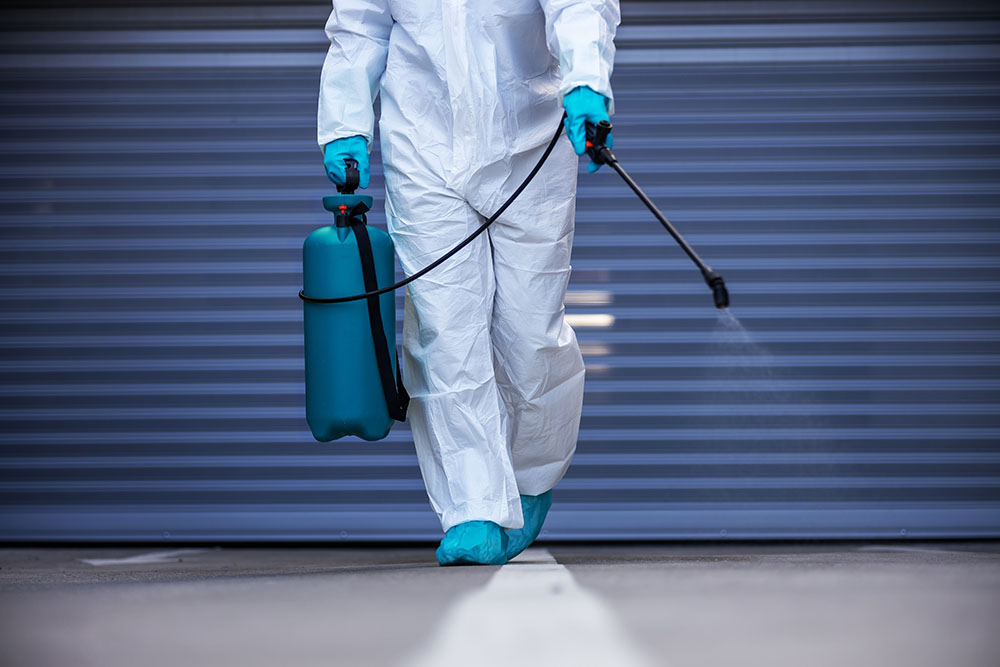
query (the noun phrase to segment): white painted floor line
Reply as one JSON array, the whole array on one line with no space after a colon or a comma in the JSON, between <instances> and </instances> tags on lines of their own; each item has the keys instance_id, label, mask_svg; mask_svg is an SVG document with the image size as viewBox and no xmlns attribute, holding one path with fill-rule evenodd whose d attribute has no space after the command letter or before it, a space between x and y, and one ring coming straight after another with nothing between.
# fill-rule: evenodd
<instances>
[{"instance_id":1,"label":"white painted floor line","mask_svg":"<svg viewBox=\"0 0 1000 667\"><path fill-rule=\"evenodd\" d=\"M80 559L80 561L91 565L98 566L129 564L150 564L174 562L182 555L197 553L208 551L208 549L182 549L178 550L165 552L151 552L123 558L110 558Z\"/></svg>"},{"instance_id":2,"label":"white painted floor line","mask_svg":"<svg viewBox=\"0 0 1000 667\"><path fill-rule=\"evenodd\" d=\"M590 667L647 667L653 664L633 643L612 613L597 597L580 587L567 569L561 565L545 549L531 548L499 569L486 586L457 600L443 617L436 634L409 660L402 663L408 667L506 667L557 666Z\"/></svg>"}]
</instances>

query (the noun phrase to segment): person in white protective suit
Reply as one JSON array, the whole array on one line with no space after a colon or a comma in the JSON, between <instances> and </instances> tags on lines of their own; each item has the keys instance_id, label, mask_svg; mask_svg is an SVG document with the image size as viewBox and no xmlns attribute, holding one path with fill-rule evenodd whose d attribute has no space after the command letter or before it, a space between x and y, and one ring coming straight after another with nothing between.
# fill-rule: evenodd
<instances>
[{"instance_id":1,"label":"person in white protective suit","mask_svg":"<svg viewBox=\"0 0 1000 667\"><path fill-rule=\"evenodd\" d=\"M613 38L620 16L617 0L336 0L325 31L332 42L322 69L317 138L325 152L328 174L336 182L346 156L361 162L362 187L367 185L376 95L381 94L380 130L388 228L404 273L411 275L464 239L497 210L535 165L567 108L569 140L561 138L536 178L487 231L454 257L407 287L403 333L402 375L411 398L409 417L419 463L430 501L446 534L437 553L440 564L505 562L536 538L551 501L551 491L567 470L577 442L584 387L584 362L573 330L563 317L574 225L577 155L583 152L582 123L607 119L612 107Z\"/></svg>"}]
</instances>

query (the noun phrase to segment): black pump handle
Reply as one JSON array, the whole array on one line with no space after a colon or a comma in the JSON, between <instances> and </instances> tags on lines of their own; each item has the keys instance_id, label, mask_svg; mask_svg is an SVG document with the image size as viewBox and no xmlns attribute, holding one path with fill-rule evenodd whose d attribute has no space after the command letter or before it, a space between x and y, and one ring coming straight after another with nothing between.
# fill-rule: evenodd
<instances>
[{"instance_id":1,"label":"black pump handle","mask_svg":"<svg viewBox=\"0 0 1000 667\"><path fill-rule=\"evenodd\" d=\"M349 158L345 159L346 169L346 179L344 184L336 186L338 193L343 194L354 194L360 183L360 175L358 169L358 161Z\"/></svg>"}]
</instances>

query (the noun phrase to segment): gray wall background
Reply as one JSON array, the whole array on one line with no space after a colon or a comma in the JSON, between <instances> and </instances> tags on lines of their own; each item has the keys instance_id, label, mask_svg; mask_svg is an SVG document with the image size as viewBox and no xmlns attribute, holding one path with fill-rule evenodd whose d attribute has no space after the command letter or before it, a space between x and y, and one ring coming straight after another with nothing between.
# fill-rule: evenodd
<instances>
[{"instance_id":1,"label":"gray wall background","mask_svg":"<svg viewBox=\"0 0 1000 667\"><path fill-rule=\"evenodd\" d=\"M718 319L697 273L622 183L610 172L581 176L573 282L568 302L589 366L578 459L559 489L545 536L553 539L1000 536L1000 224L1000 44L1000 16L989 2L772 1L624 3L616 73L615 150L625 166L728 282L746 335ZM421 484L407 427L397 427L385 443L314 443L304 423L300 289L300 243L313 228L330 223L319 199L330 191L314 141L315 104L327 3L184 2L26 3L1 10L0 68L0 540L406 540L440 535ZM376 155L372 222L381 225L381 176Z\"/></svg>"}]
</instances>

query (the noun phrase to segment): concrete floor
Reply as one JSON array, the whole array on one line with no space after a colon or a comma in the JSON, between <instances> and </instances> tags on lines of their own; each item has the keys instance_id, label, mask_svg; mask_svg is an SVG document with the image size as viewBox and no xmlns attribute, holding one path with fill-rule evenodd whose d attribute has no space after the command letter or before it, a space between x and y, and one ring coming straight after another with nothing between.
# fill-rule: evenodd
<instances>
[{"instance_id":1,"label":"concrete floor","mask_svg":"<svg viewBox=\"0 0 1000 667\"><path fill-rule=\"evenodd\" d=\"M507 579L520 581L524 595L503 595L496 587L501 567L437 568L431 548L205 548L162 555L164 548L123 547L21 548L0 550L0 664L24 666L289 665L393 665L407 662L450 622L460 604L484 590L494 591L481 599L497 613L481 624L490 630L479 638L475 618L461 630L473 652L510 642L510 632L535 628L546 649L570 656L588 637L575 637L564 612L547 613L546 596L560 594L560 584L531 598L529 570L548 577L556 568L603 612L600 623L622 627L615 640L625 655L627 643L645 658L621 662L674 666L759 665L771 667L840 665L993 667L1000 663L1000 542L925 543L856 543L566 546L546 545L552 560L519 571L517 562L502 569ZM518 665L532 665L539 650L516 652ZM139 562L82 562L139 556ZM595 664L584 655L573 658L573 665ZM488 664L475 653L464 664ZM506 617L521 622L504 628ZM450 664L454 657L427 661Z\"/></svg>"}]
</instances>

